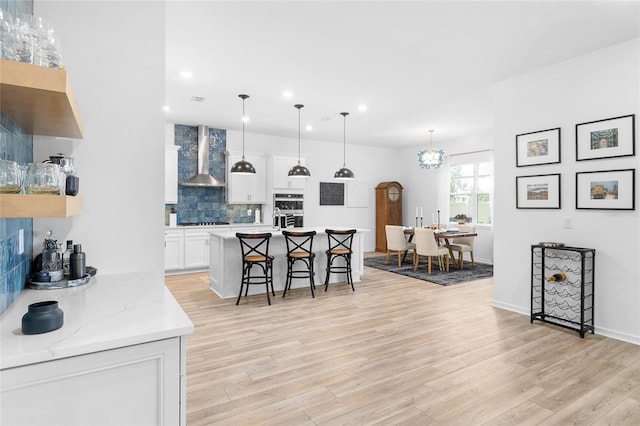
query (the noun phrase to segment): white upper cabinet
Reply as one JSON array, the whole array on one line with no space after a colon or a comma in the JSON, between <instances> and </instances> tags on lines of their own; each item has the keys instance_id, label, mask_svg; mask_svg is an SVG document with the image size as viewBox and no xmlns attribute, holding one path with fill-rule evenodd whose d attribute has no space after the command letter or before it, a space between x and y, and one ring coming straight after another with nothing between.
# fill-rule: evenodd
<instances>
[{"instance_id":1,"label":"white upper cabinet","mask_svg":"<svg viewBox=\"0 0 640 426\"><path fill-rule=\"evenodd\" d=\"M179 146L165 146L165 204L177 204L178 200L178 154Z\"/></svg>"},{"instance_id":2,"label":"white upper cabinet","mask_svg":"<svg viewBox=\"0 0 640 426\"><path fill-rule=\"evenodd\" d=\"M298 155L285 155L279 154L271 156L272 187L274 190L278 189L298 189L305 190L306 178L293 178L288 176L288 173L291 168L297 164L298 160ZM301 164L305 166L305 159L301 157Z\"/></svg>"},{"instance_id":3,"label":"white upper cabinet","mask_svg":"<svg viewBox=\"0 0 640 426\"><path fill-rule=\"evenodd\" d=\"M165 204L177 204L178 198L178 151L181 147L174 145L175 137L175 130L173 124L166 123L165 128Z\"/></svg>"},{"instance_id":4,"label":"white upper cabinet","mask_svg":"<svg viewBox=\"0 0 640 426\"><path fill-rule=\"evenodd\" d=\"M234 164L242 159L242 152L227 152L226 158L227 168L227 179L226 200L227 204L265 204L267 196L266 186L267 164L265 155L261 154L257 154L245 153L245 159L254 166L256 173L252 175L242 175L228 173Z\"/></svg>"}]
</instances>

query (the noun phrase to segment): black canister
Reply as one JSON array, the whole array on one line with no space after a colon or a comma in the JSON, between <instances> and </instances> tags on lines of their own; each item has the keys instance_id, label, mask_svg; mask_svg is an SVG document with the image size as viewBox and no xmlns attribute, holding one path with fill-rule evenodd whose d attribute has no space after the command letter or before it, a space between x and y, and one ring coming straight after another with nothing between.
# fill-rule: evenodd
<instances>
[{"instance_id":1,"label":"black canister","mask_svg":"<svg viewBox=\"0 0 640 426\"><path fill-rule=\"evenodd\" d=\"M66 195L75 196L78 194L79 190L79 180L78 176L70 175L66 177L66 185L65 189Z\"/></svg>"},{"instance_id":2,"label":"black canister","mask_svg":"<svg viewBox=\"0 0 640 426\"><path fill-rule=\"evenodd\" d=\"M22 330L23 334L29 335L45 333L56 330L62 327L63 323L63 312L58 306L58 301L44 301L32 304L28 306L28 311L22 318Z\"/></svg>"},{"instance_id":3,"label":"black canister","mask_svg":"<svg viewBox=\"0 0 640 426\"><path fill-rule=\"evenodd\" d=\"M81 244L76 244L78 245L74 245L74 252L70 256L70 263L71 279L76 279L83 278L86 274L86 256L84 252L82 252L82 248Z\"/></svg>"}]
</instances>

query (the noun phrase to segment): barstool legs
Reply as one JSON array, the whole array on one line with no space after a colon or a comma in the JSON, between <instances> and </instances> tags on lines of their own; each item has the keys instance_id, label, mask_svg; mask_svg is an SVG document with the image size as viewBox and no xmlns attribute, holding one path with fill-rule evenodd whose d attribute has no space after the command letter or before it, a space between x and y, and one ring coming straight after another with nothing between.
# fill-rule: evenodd
<instances>
[{"instance_id":1,"label":"barstool legs","mask_svg":"<svg viewBox=\"0 0 640 426\"><path fill-rule=\"evenodd\" d=\"M325 280L325 291L327 291L329 282L330 272L345 272L346 274L347 283L351 286L353 292L355 289L352 278L351 259L351 255L344 255L339 255L327 256L327 266ZM346 261L346 266L333 266L333 261L338 258L342 258Z\"/></svg>"}]
</instances>

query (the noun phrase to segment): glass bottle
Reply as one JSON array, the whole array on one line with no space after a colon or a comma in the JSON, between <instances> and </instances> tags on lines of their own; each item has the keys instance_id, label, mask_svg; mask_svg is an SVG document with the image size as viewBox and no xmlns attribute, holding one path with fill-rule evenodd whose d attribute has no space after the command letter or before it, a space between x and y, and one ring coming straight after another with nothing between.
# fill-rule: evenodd
<instances>
[{"instance_id":1,"label":"glass bottle","mask_svg":"<svg viewBox=\"0 0 640 426\"><path fill-rule=\"evenodd\" d=\"M69 276L71 272L70 269L70 257L72 252L73 254L73 241L71 240L67 240L66 243L66 249L64 253L63 254L63 273L65 276Z\"/></svg>"}]
</instances>

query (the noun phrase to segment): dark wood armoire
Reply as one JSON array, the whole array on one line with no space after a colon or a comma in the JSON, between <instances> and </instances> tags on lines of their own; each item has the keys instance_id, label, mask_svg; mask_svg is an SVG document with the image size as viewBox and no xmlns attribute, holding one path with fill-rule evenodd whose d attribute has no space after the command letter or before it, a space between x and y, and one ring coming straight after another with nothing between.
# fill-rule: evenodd
<instances>
[{"instance_id":1,"label":"dark wood armoire","mask_svg":"<svg viewBox=\"0 0 640 426\"><path fill-rule=\"evenodd\" d=\"M394 225L402 225L402 194L403 186L398 182L393 181L389 182L382 182L376 186L376 251L381 252L386 252L386 240L385 225L389 224Z\"/></svg>"}]
</instances>

